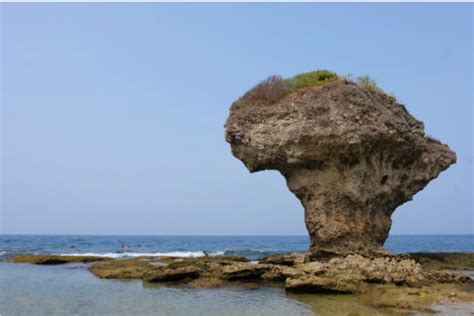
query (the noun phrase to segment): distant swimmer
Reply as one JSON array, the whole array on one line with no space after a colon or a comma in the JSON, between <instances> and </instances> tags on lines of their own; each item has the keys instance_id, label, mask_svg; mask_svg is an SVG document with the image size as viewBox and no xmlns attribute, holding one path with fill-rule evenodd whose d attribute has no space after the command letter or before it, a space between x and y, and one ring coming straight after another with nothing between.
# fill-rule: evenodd
<instances>
[{"instance_id":1,"label":"distant swimmer","mask_svg":"<svg viewBox=\"0 0 474 316\"><path fill-rule=\"evenodd\" d=\"M121 248L124 249L128 249L129 247L129 245L125 243L121 245Z\"/></svg>"},{"instance_id":2,"label":"distant swimmer","mask_svg":"<svg viewBox=\"0 0 474 316\"><path fill-rule=\"evenodd\" d=\"M73 245L69 247L72 249L77 249L78 247L79 246Z\"/></svg>"}]
</instances>

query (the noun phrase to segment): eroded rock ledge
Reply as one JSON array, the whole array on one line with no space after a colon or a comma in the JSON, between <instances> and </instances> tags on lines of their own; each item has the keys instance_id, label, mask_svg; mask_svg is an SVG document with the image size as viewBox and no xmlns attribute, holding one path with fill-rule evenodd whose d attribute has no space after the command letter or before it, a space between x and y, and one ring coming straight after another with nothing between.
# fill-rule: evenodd
<instances>
[{"instance_id":1,"label":"eroded rock ledge","mask_svg":"<svg viewBox=\"0 0 474 316\"><path fill-rule=\"evenodd\" d=\"M279 89L273 82L277 79L261 84L236 101L232 106L225 127L225 135L235 157L241 160L251 172L273 169L278 171L285 177L288 187L301 202L305 210L305 223L311 239L310 250L315 258L337 255L358 254L374 257L384 253L383 246L391 227L391 216L396 207L409 200L442 172L456 161L456 154L446 145L424 134L424 125L407 112L405 107L379 89L371 89L346 80L332 81L317 87L305 87L271 100L268 95ZM264 99L260 103L259 92Z\"/></svg>"},{"instance_id":2,"label":"eroded rock ledge","mask_svg":"<svg viewBox=\"0 0 474 316\"><path fill-rule=\"evenodd\" d=\"M244 257L228 256L213 256L193 258L163 257L142 257L127 259L111 259L93 264L90 268L91 272L100 278L129 280L133 279L170 286L181 284L193 287L203 287L240 286L253 289L263 286L280 286L291 292L354 294L370 305L381 307L417 309L445 301L474 301L474 295L470 289L472 282L469 277L459 272L446 271L442 268L470 270L474 270L474 253L449 253L427 254L420 253L374 258L367 258L358 254L318 261L311 261L311 253L304 252L275 255L251 262ZM104 260L100 257L93 257L36 255L11 259L15 262L24 262L42 264L53 264L71 262L84 262Z\"/></svg>"},{"instance_id":3,"label":"eroded rock ledge","mask_svg":"<svg viewBox=\"0 0 474 316\"><path fill-rule=\"evenodd\" d=\"M354 294L363 302L374 307L419 310L429 309L429 305L449 301L474 301L474 295L470 289L472 281L462 273L429 268L441 265L447 260L452 264L461 259L463 266L474 270L473 254L459 254L455 257L441 255L436 259L418 255L418 259L424 258L427 268L423 267L408 255L371 259L356 254L324 261L310 261L310 253L293 253L267 257L257 262L250 262L242 257L158 258L151 257L109 261L93 265L89 270L100 278L127 279L140 279L146 282L162 284L166 286L182 285L212 288L227 286L236 286L254 289L263 286L278 286L294 293L347 294Z\"/></svg>"},{"instance_id":4,"label":"eroded rock ledge","mask_svg":"<svg viewBox=\"0 0 474 316\"><path fill-rule=\"evenodd\" d=\"M105 261L112 260L112 258L105 257L101 256L92 256L62 255L54 255L18 255L13 257L12 261L16 263L31 263L41 265L56 265L70 263L85 263L101 261Z\"/></svg>"},{"instance_id":5,"label":"eroded rock ledge","mask_svg":"<svg viewBox=\"0 0 474 316\"><path fill-rule=\"evenodd\" d=\"M224 256L189 258L163 257L144 257L121 260L115 260L94 264L89 271L102 278L123 279L142 279L148 282L157 282L161 283L174 282L187 283L199 286L219 286L236 282L282 282L287 290L309 292L332 293L345 293L360 294L366 285L375 284L392 284L397 286L418 287L441 283L447 283L460 284L468 282L470 278L461 273L429 268L425 269L408 255L376 258L372 259L356 255L330 259L326 261L310 261L310 253L291 253L266 257L259 261L251 262L243 257ZM466 262L470 262L470 268L474 270L473 254L463 254L465 267ZM433 260L425 256L417 258L425 258L427 265L433 264Z\"/></svg>"}]
</instances>

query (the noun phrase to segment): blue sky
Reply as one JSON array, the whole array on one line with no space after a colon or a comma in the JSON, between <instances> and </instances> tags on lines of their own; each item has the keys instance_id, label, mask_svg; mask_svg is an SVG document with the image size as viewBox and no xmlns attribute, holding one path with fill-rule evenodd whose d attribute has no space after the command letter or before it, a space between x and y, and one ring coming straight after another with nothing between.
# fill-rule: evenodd
<instances>
[{"instance_id":1,"label":"blue sky","mask_svg":"<svg viewBox=\"0 0 474 316\"><path fill-rule=\"evenodd\" d=\"M272 74L286 76L321 68L334 70L340 74L370 74L386 91L393 91L413 115L425 123L426 132L446 143L457 152L458 162L431 183L411 201L399 207L393 216L392 234L473 234L473 32L473 4L89 4L78 4L1 4L2 201L0 233L137 234L161 235L166 234L305 234L302 205L287 189L284 179L276 172L248 173L243 164L232 156L224 137L223 126L231 103L253 85Z\"/></svg>"}]
</instances>

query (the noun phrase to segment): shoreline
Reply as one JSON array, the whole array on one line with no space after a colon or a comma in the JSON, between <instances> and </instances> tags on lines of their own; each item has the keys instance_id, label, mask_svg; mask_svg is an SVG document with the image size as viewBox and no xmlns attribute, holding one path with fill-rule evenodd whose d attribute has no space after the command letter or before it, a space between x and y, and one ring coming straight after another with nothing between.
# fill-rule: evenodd
<instances>
[{"instance_id":1,"label":"shoreline","mask_svg":"<svg viewBox=\"0 0 474 316\"><path fill-rule=\"evenodd\" d=\"M13 262L31 263L40 265L65 264L69 262L82 262L90 264L89 271L99 278L123 280L142 280L143 284L160 284L167 287L185 286L192 288L218 288L232 286L253 289L268 287L283 287L287 293L292 295L333 294L351 294L360 302L373 308L390 311L411 311L430 312L440 304L463 302L474 302L474 293L472 289L472 279L457 272L444 270L458 267L461 270L474 271L474 252L466 253L420 253L397 256L393 262L386 258L370 259L353 256L348 259L334 258L325 263L305 261L305 253L296 253L273 255L252 263L246 257L216 256L207 256L191 258L175 257L140 257L125 259L83 256L65 256L43 255L19 256L11 258ZM419 265L423 270L410 274L408 270ZM430 280L415 280L417 274L424 277L429 276ZM390 271L398 265L406 267L396 272ZM347 278L340 279L339 274L348 274ZM416 257L417 261L413 266L411 257ZM361 275L367 277L361 280ZM400 279L387 279L395 277Z\"/></svg>"}]
</instances>

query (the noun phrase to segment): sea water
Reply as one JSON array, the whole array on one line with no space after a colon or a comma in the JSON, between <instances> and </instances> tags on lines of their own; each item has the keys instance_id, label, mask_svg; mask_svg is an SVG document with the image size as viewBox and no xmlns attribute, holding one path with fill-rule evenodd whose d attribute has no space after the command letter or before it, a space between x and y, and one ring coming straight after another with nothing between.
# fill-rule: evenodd
<instances>
[{"instance_id":1,"label":"sea water","mask_svg":"<svg viewBox=\"0 0 474 316\"><path fill-rule=\"evenodd\" d=\"M336 295L301 295L287 294L283 289L276 287L267 287L255 290L230 287L215 289L196 289L185 286L165 286L135 281L104 280L96 277L88 271L89 264L74 264L46 266L0 262L0 315L315 315L385 315L385 312L374 310L359 303L352 296ZM144 255L171 255L189 257L209 254L242 255L254 260L270 254L307 250L309 239L305 236L52 236L0 235L0 255L5 259L16 254L85 254L115 257L130 257ZM421 251L434 252L474 252L474 240L472 235L451 236L390 236L386 243L386 248L398 253Z\"/></svg>"},{"instance_id":2,"label":"sea water","mask_svg":"<svg viewBox=\"0 0 474 316\"><path fill-rule=\"evenodd\" d=\"M121 257L148 256L173 256L192 257L206 255L233 255L244 256L252 260L258 259L268 255L287 252L308 250L309 240L307 236L106 236L64 235L0 235L0 258L18 254L62 254L99 255L117 258ZM418 252L474 252L474 235L395 235L388 238L385 244L385 248L395 253Z\"/></svg>"}]
</instances>

